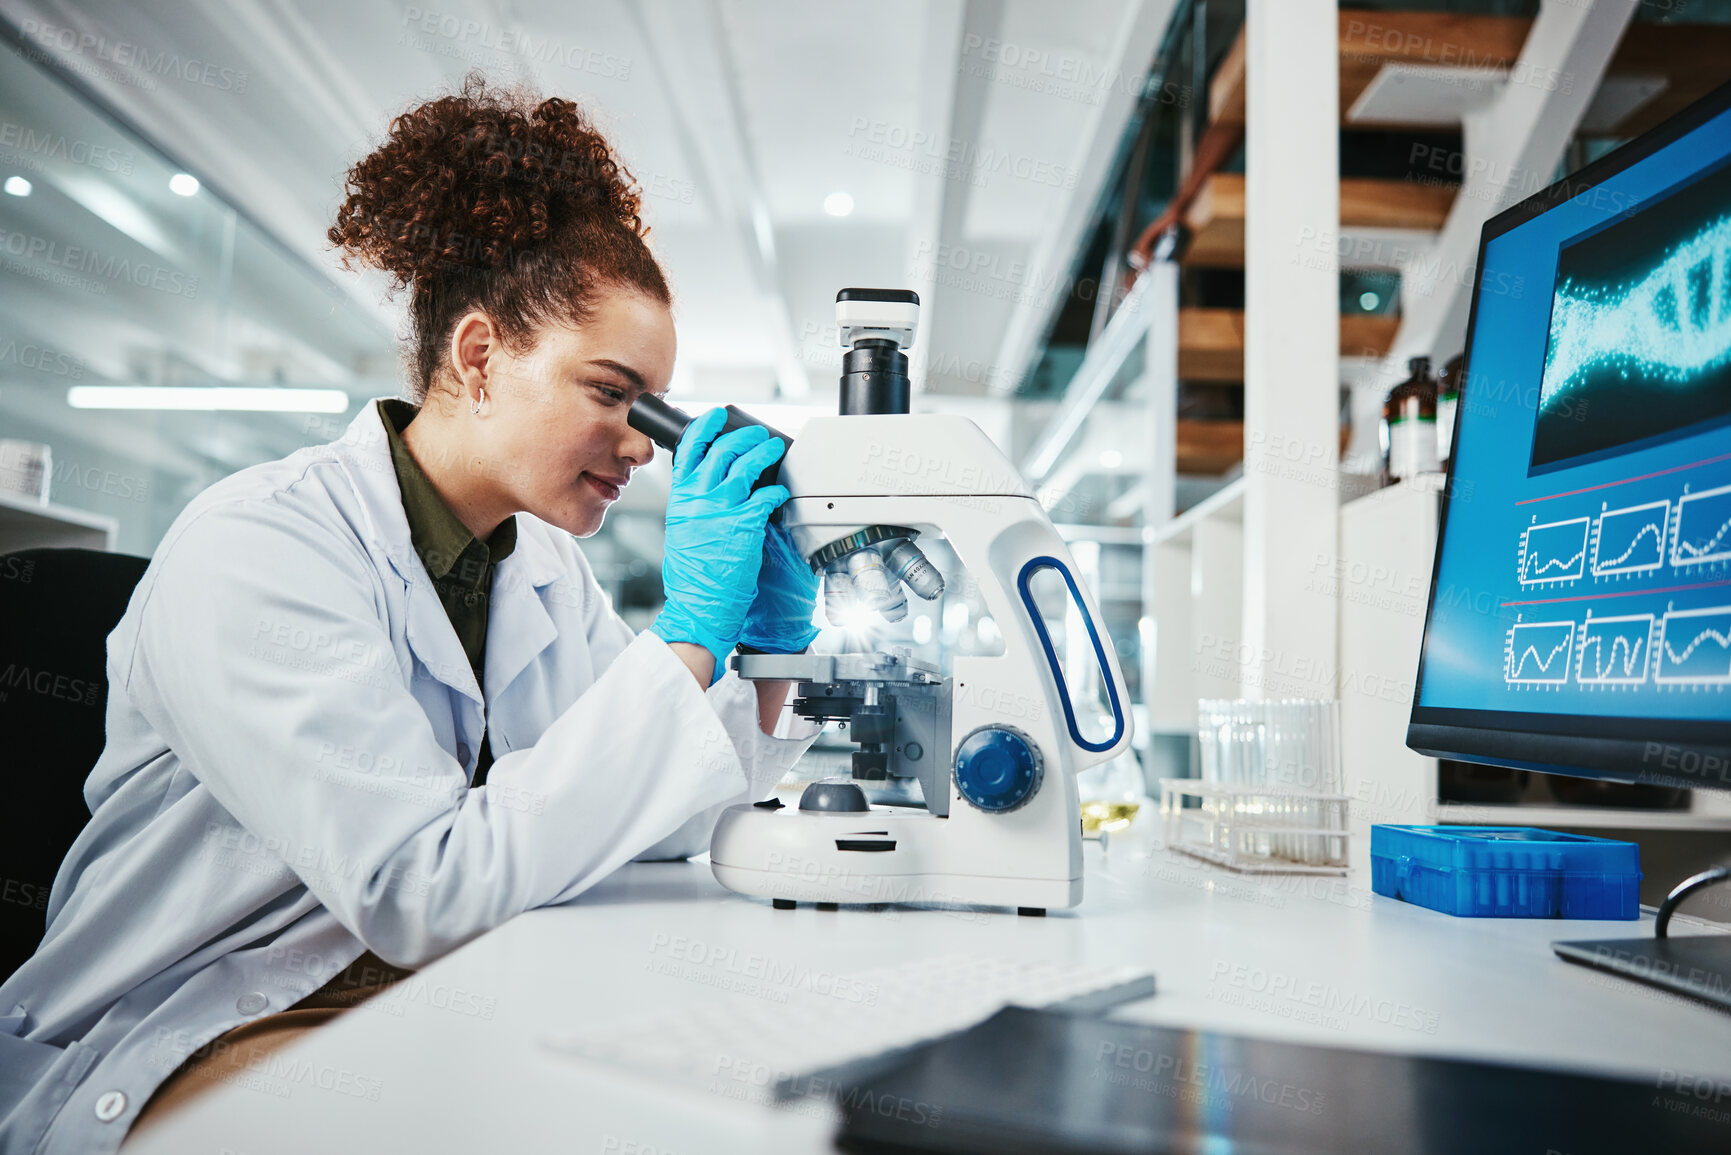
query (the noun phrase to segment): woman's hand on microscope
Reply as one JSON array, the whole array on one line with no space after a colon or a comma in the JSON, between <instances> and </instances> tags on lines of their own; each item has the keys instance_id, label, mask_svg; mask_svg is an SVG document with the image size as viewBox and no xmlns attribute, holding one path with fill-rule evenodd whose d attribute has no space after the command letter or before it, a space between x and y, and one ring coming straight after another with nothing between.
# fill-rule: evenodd
<instances>
[{"instance_id":1,"label":"woman's hand on microscope","mask_svg":"<svg viewBox=\"0 0 1731 1155\"><path fill-rule=\"evenodd\" d=\"M712 656L711 684L725 667L726 657L738 642L757 593L758 572L763 563L767 519L790 495L785 487L773 484L752 492L752 485L786 450L763 426L743 426L718 437L728 414L719 406L690 423L682 436L672 465L672 484L667 513L663 581L666 603L649 628L667 642L699 645Z\"/></svg>"},{"instance_id":2,"label":"woman's hand on microscope","mask_svg":"<svg viewBox=\"0 0 1731 1155\"><path fill-rule=\"evenodd\" d=\"M771 524L766 527L762 560L757 577L757 592L746 618L740 641L756 649L771 653L801 653L809 646L819 631L813 623L819 587L818 577L800 555L787 531L782 526Z\"/></svg>"}]
</instances>

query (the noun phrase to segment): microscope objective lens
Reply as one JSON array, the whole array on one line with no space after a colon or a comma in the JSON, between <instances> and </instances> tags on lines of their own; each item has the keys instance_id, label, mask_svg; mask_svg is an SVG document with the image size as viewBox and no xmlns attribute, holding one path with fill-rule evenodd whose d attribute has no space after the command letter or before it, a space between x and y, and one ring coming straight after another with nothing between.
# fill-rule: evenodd
<instances>
[{"instance_id":1,"label":"microscope objective lens","mask_svg":"<svg viewBox=\"0 0 1731 1155\"><path fill-rule=\"evenodd\" d=\"M945 584L942 575L912 540L902 539L885 556L885 565L920 597L928 601L937 599L944 592Z\"/></svg>"},{"instance_id":2,"label":"microscope objective lens","mask_svg":"<svg viewBox=\"0 0 1731 1155\"><path fill-rule=\"evenodd\" d=\"M848 573L852 580L854 589L862 604L870 609L879 610L891 601L892 579L876 549L870 546L865 546L847 555L846 562Z\"/></svg>"}]
</instances>

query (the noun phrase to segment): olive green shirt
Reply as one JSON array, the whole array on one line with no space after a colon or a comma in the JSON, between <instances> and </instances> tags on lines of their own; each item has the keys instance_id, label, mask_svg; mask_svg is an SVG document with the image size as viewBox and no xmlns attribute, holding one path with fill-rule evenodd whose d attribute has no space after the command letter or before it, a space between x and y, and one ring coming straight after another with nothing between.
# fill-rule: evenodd
<instances>
[{"instance_id":1,"label":"olive green shirt","mask_svg":"<svg viewBox=\"0 0 1731 1155\"><path fill-rule=\"evenodd\" d=\"M387 435L413 547L423 563L484 694L483 670L493 568L515 548L517 532L514 516L503 521L485 543L475 537L446 504L404 444L401 434L419 410L402 400L382 399L377 404ZM483 784L492 761L489 742L483 734L473 785Z\"/></svg>"}]
</instances>

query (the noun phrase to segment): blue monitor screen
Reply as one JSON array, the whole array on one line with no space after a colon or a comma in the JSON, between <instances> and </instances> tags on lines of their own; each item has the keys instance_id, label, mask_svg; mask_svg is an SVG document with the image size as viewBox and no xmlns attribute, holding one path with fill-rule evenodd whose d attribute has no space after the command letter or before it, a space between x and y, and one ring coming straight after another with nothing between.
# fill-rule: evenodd
<instances>
[{"instance_id":1,"label":"blue monitor screen","mask_svg":"<svg viewBox=\"0 0 1731 1155\"><path fill-rule=\"evenodd\" d=\"M1509 729L1544 715L1555 725L1572 717L1654 722L1731 720L1731 111L1722 111L1598 181L1550 197L1544 211L1487 227L1472 320L1443 540L1439 548L1414 721L1426 710L1479 711L1478 724Z\"/></svg>"}]
</instances>

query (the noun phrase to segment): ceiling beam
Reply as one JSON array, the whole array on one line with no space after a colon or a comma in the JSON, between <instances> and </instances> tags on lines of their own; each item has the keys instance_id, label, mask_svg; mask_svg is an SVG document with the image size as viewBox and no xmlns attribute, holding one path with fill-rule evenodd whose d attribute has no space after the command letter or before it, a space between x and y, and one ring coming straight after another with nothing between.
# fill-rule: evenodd
<instances>
[{"instance_id":1,"label":"ceiling beam","mask_svg":"<svg viewBox=\"0 0 1731 1155\"><path fill-rule=\"evenodd\" d=\"M1533 25L1532 18L1433 11L1382 11L1355 9L1339 13L1340 107L1343 127L1354 123L1349 114L1362 96L1391 67L1452 74L1447 83L1458 84L1474 71L1489 81L1505 77L1518 60ZM1625 138L1644 132L1709 93L1731 75L1731 26L1698 23L1631 23L1606 68L1608 76L1659 83L1651 98L1622 109L1610 110L1601 130ZM1211 88L1211 119L1243 124L1245 95L1244 38L1241 32ZM1428 116L1410 127L1432 127L1437 122ZM1684 0L1671 0L1672 11L1684 11ZM1593 6L1578 0L1564 2L1581 9Z\"/></svg>"},{"instance_id":2,"label":"ceiling beam","mask_svg":"<svg viewBox=\"0 0 1731 1155\"><path fill-rule=\"evenodd\" d=\"M1460 273L1474 266L1483 222L1548 183L1595 92L1639 0L1603 0L1589 7L1552 1L1543 5L1520 52L1517 74L1570 77L1570 86L1510 85L1482 110L1469 114L1463 124L1467 176L1428 255L1405 269L1402 284L1402 322L1391 360L1401 365L1408 356L1451 354L1463 340L1474 278Z\"/></svg>"},{"instance_id":3,"label":"ceiling beam","mask_svg":"<svg viewBox=\"0 0 1731 1155\"><path fill-rule=\"evenodd\" d=\"M1147 336L1153 307L1160 298L1150 278L1139 278L1096 342L1089 348L1059 406L1034 443L1022 465L1022 471L1030 482L1037 485L1048 478L1067 454L1095 405L1106 395L1133 347Z\"/></svg>"},{"instance_id":4,"label":"ceiling beam","mask_svg":"<svg viewBox=\"0 0 1731 1155\"><path fill-rule=\"evenodd\" d=\"M1484 221L1548 183L1594 96L1636 7L1637 0L1605 0L1592 6L1545 2L1520 49L1516 70L1521 75L1569 77L1571 84L1546 92L1542 86L1511 84L1463 121L1464 182L1434 243L1402 268L1402 323L1388 356L1352 381L1352 441L1347 458L1353 471L1370 471L1381 452L1374 439L1384 395L1402 376L1409 357L1449 357L1463 345L1480 236Z\"/></svg>"},{"instance_id":5,"label":"ceiling beam","mask_svg":"<svg viewBox=\"0 0 1731 1155\"><path fill-rule=\"evenodd\" d=\"M1073 165L1078 178L1056 224L1039 239L1028 263L1027 285L1063 284L1091 223L1101 189L1109 179L1127 126L1140 98L1140 86L1127 83L1106 88L1090 131L1080 135ZM1177 0L1132 0L1125 4L1119 31L1112 41L1121 49L1111 64L1115 75L1138 78L1146 75ZM1011 379L1020 379L1032 366L1056 306L1045 294L1027 294L1017 303L993 363L1005 369Z\"/></svg>"},{"instance_id":6,"label":"ceiling beam","mask_svg":"<svg viewBox=\"0 0 1731 1155\"><path fill-rule=\"evenodd\" d=\"M643 51L659 87L668 95L677 135L719 224L733 233L742 248L754 286L768 310L781 396L800 400L810 395L810 384L779 269L774 225L752 142L727 29L717 0L634 0L621 5L638 30Z\"/></svg>"},{"instance_id":7,"label":"ceiling beam","mask_svg":"<svg viewBox=\"0 0 1731 1155\"><path fill-rule=\"evenodd\" d=\"M908 352L910 377L916 390L924 390L935 322L937 263L928 256L951 235L948 226L953 211L951 193L956 184L947 179L914 179L913 206L907 229L903 266L910 286L919 296L922 305L919 334ZM941 148L940 155L947 155L951 142L965 135L956 124L958 68L964 33L974 15L973 6L961 0L930 0L925 6L925 34L919 75L922 130L937 129L934 138Z\"/></svg>"}]
</instances>

